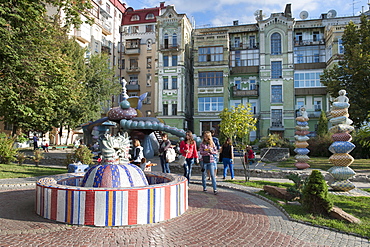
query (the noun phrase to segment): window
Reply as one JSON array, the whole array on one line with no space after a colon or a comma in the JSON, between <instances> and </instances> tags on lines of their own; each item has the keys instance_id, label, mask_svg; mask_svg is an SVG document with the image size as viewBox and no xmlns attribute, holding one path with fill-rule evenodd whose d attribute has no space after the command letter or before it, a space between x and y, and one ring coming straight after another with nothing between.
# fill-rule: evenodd
<instances>
[{"instance_id":1,"label":"window","mask_svg":"<svg viewBox=\"0 0 370 247\"><path fill-rule=\"evenodd\" d=\"M164 90L168 89L168 77L164 77L163 80L163 88Z\"/></svg>"},{"instance_id":2,"label":"window","mask_svg":"<svg viewBox=\"0 0 370 247\"><path fill-rule=\"evenodd\" d=\"M177 89L177 77L172 77L172 89Z\"/></svg>"},{"instance_id":3,"label":"window","mask_svg":"<svg viewBox=\"0 0 370 247\"><path fill-rule=\"evenodd\" d=\"M235 80L235 85L237 90L241 90L241 81L239 80Z\"/></svg>"},{"instance_id":4,"label":"window","mask_svg":"<svg viewBox=\"0 0 370 247\"><path fill-rule=\"evenodd\" d=\"M106 12L109 13L110 13L110 11L111 7L109 3L106 3Z\"/></svg>"},{"instance_id":5,"label":"window","mask_svg":"<svg viewBox=\"0 0 370 247\"><path fill-rule=\"evenodd\" d=\"M240 47L241 46L240 37L235 37L234 40L234 47Z\"/></svg>"},{"instance_id":6,"label":"window","mask_svg":"<svg viewBox=\"0 0 370 247\"><path fill-rule=\"evenodd\" d=\"M230 58L231 67L244 66L258 66L259 64L259 50L254 50L243 50L231 51L230 54L231 55Z\"/></svg>"},{"instance_id":7,"label":"window","mask_svg":"<svg viewBox=\"0 0 370 247\"><path fill-rule=\"evenodd\" d=\"M219 72L199 72L198 76L199 78L199 85L200 87L211 86L223 86L223 72L221 71Z\"/></svg>"},{"instance_id":8,"label":"window","mask_svg":"<svg viewBox=\"0 0 370 247\"><path fill-rule=\"evenodd\" d=\"M272 127L280 127L284 126L282 124L282 110L280 109L272 109L271 112L271 121Z\"/></svg>"},{"instance_id":9,"label":"window","mask_svg":"<svg viewBox=\"0 0 370 247\"><path fill-rule=\"evenodd\" d=\"M177 55L173 55L172 58L172 66L177 66L178 64L178 59Z\"/></svg>"},{"instance_id":10,"label":"window","mask_svg":"<svg viewBox=\"0 0 370 247\"><path fill-rule=\"evenodd\" d=\"M253 34L252 36L249 36L249 48L256 48L256 38Z\"/></svg>"},{"instance_id":11,"label":"window","mask_svg":"<svg viewBox=\"0 0 370 247\"><path fill-rule=\"evenodd\" d=\"M147 86L151 86L151 75L149 72L146 76L146 84Z\"/></svg>"},{"instance_id":12,"label":"window","mask_svg":"<svg viewBox=\"0 0 370 247\"><path fill-rule=\"evenodd\" d=\"M168 114L168 104L163 104L163 115L167 116Z\"/></svg>"},{"instance_id":13,"label":"window","mask_svg":"<svg viewBox=\"0 0 370 247\"><path fill-rule=\"evenodd\" d=\"M175 32L172 36L172 47L177 47L178 46L177 41L177 35Z\"/></svg>"},{"instance_id":14,"label":"window","mask_svg":"<svg viewBox=\"0 0 370 247\"><path fill-rule=\"evenodd\" d=\"M311 63L324 62L325 56L325 51L323 46L315 45L311 46L298 46L294 47L294 63Z\"/></svg>"},{"instance_id":15,"label":"window","mask_svg":"<svg viewBox=\"0 0 370 247\"><path fill-rule=\"evenodd\" d=\"M119 65L121 69L125 69L125 59L122 59L121 62L121 64Z\"/></svg>"},{"instance_id":16,"label":"window","mask_svg":"<svg viewBox=\"0 0 370 247\"><path fill-rule=\"evenodd\" d=\"M257 88L256 84L256 80L252 79L254 80L251 79L249 82L249 90L256 90Z\"/></svg>"},{"instance_id":17,"label":"window","mask_svg":"<svg viewBox=\"0 0 370 247\"><path fill-rule=\"evenodd\" d=\"M301 73L295 73L294 76L294 87L297 88L320 87L324 87L323 86L320 81L320 75L323 73L319 72L303 72Z\"/></svg>"},{"instance_id":18,"label":"window","mask_svg":"<svg viewBox=\"0 0 370 247\"><path fill-rule=\"evenodd\" d=\"M139 15L134 15L131 17L131 21L139 21L140 19Z\"/></svg>"},{"instance_id":19,"label":"window","mask_svg":"<svg viewBox=\"0 0 370 247\"><path fill-rule=\"evenodd\" d=\"M146 97L143 101L143 104L151 104L151 92L147 92L147 96Z\"/></svg>"},{"instance_id":20,"label":"window","mask_svg":"<svg viewBox=\"0 0 370 247\"><path fill-rule=\"evenodd\" d=\"M314 31L313 34L313 41L315 42L320 40L320 33L318 31Z\"/></svg>"},{"instance_id":21,"label":"window","mask_svg":"<svg viewBox=\"0 0 370 247\"><path fill-rule=\"evenodd\" d=\"M172 104L172 114L170 115L177 115L177 104Z\"/></svg>"},{"instance_id":22,"label":"window","mask_svg":"<svg viewBox=\"0 0 370 247\"><path fill-rule=\"evenodd\" d=\"M148 52L150 50L152 50L152 45L153 41L150 39L148 39L147 42L147 48Z\"/></svg>"},{"instance_id":23,"label":"window","mask_svg":"<svg viewBox=\"0 0 370 247\"><path fill-rule=\"evenodd\" d=\"M206 131L214 130L215 132L215 136L218 136L220 132L219 129L220 121L202 121L201 124L201 132Z\"/></svg>"},{"instance_id":24,"label":"window","mask_svg":"<svg viewBox=\"0 0 370 247\"><path fill-rule=\"evenodd\" d=\"M273 35L272 33L271 40L271 54L273 55L277 55L281 54L281 35L278 33L274 33Z\"/></svg>"},{"instance_id":25,"label":"window","mask_svg":"<svg viewBox=\"0 0 370 247\"><path fill-rule=\"evenodd\" d=\"M156 18L155 17L153 13L152 13L148 13L145 18L147 20Z\"/></svg>"},{"instance_id":26,"label":"window","mask_svg":"<svg viewBox=\"0 0 370 247\"><path fill-rule=\"evenodd\" d=\"M8 122L5 122L4 125L4 130L13 130L13 124Z\"/></svg>"},{"instance_id":27,"label":"window","mask_svg":"<svg viewBox=\"0 0 370 247\"><path fill-rule=\"evenodd\" d=\"M202 97L198 98L198 111L201 112L207 112L222 111L224 107L223 97Z\"/></svg>"},{"instance_id":28,"label":"window","mask_svg":"<svg viewBox=\"0 0 370 247\"><path fill-rule=\"evenodd\" d=\"M164 48L167 49L169 48L169 44L168 35L166 32L164 35Z\"/></svg>"},{"instance_id":29,"label":"window","mask_svg":"<svg viewBox=\"0 0 370 247\"><path fill-rule=\"evenodd\" d=\"M272 85L271 88L271 103L282 103L282 86L280 85Z\"/></svg>"},{"instance_id":30,"label":"window","mask_svg":"<svg viewBox=\"0 0 370 247\"><path fill-rule=\"evenodd\" d=\"M146 25L146 32L154 32L154 25Z\"/></svg>"},{"instance_id":31,"label":"window","mask_svg":"<svg viewBox=\"0 0 370 247\"><path fill-rule=\"evenodd\" d=\"M139 39L133 39L131 40L126 40L126 49L135 49L139 47L140 41Z\"/></svg>"},{"instance_id":32,"label":"window","mask_svg":"<svg viewBox=\"0 0 370 247\"><path fill-rule=\"evenodd\" d=\"M128 69L133 70L138 69L138 58L130 58L130 68Z\"/></svg>"},{"instance_id":33,"label":"window","mask_svg":"<svg viewBox=\"0 0 370 247\"><path fill-rule=\"evenodd\" d=\"M167 56L163 56L163 65L164 67L168 67L169 65L169 57Z\"/></svg>"},{"instance_id":34,"label":"window","mask_svg":"<svg viewBox=\"0 0 370 247\"><path fill-rule=\"evenodd\" d=\"M132 26L131 29L132 33L139 33L139 26Z\"/></svg>"},{"instance_id":35,"label":"window","mask_svg":"<svg viewBox=\"0 0 370 247\"><path fill-rule=\"evenodd\" d=\"M271 64L271 78L282 78L282 62L280 61L272 61Z\"/></svg>"},{"instance_id":36,"label":"window","mask_svg":"<svg viewBox=\"0 0 370 247\"><path fill-rule=\"evenodd\" d=\"M223 59L223 48L222 46L218 46L216 47L203 47L199 48L198 52L199 56L199 62L218 61L222 61Z\"/></svg>"},{"instance_id":37,"label":"window","mask_svg":"<svg viewBox=\"0 0 370 247\"><path fill-rule=\"evenodd\" d=\"M340 54L344 54L344 49L343 40L342 39L338 39L338 53Z\"/></svg>"},{"instance_id":38,"label":"window","mask_svg":"<svg viewBox=\"0 0 370 247\"><path fill-rule=\"evenodd\" d=\"M151 69L152 67L152 57L147 57L147 67L146 65L147 69Z\"/></svg>"},{"instance_id":39,"label":"window","mask_svg":"<svg viewBox=\"0 0 370 247\"><path fill-rule=\"evenodd\" d=\"M317 111L321 111L322 107L321 106L321 100L319 100L315 99L314 102L314 110Z\"/></svg>"},{"instance_id":40,"label":"window","mask_svg":"<svg viewBox=\"0 0 370 247\"><path fill-rule=\"evenodd\" d=\"M129 84L132 85L138 85L139 84L138 81L138 75L136 74L128 76L130 77L130 79Z\"/></svg>"},{"instance_id":41,"label":"window","mask_svg":"<svg viewBox=\"0 0 370 247\"><path fill-rule=\"evenodd\" d=\"M305 102L304 99L297 99L296 109L298 110L305 106Z\"/></svg>"},{"instance_id":42,"label":"window","mask_svg":"<svg viewBox=\"0 0 370 247\"><path fill-rule=\"evenodd\" d=\"M302 32L297 32L295 36L295 40L297 44L301 44L302 40L303 40L303 36Z\"/></svg>"},{"instance_id":43,"label":"window","mask_svg":"<svg viewBox=\"0 0 370 247\"><path fill-rule=\"evenodd\" d=\"M249 102L251 105L251 112L254 114L258 113L257 112L257 103L255 102Z\"/></svg>"}]
</instances>

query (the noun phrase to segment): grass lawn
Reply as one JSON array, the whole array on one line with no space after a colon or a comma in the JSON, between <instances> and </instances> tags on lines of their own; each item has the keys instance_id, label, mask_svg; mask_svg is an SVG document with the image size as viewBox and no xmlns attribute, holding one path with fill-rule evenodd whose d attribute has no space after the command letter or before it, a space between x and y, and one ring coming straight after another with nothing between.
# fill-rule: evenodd
<instances>
[{"instance_id":1,"label":"grass lawn","mask_svg":"<svg viewBox=\"0 0 370 247\"><path fill-rule=\"evenodd\" d=\"M67 172L67 168L60 168L42 167L38 167L31 165L26 165L6 164L0 164L0 179L11 178L19 178L34 177L50 175L62 174Z\"/></svg>"},{"instance_id":2,"label":"grass lawn","mask_svg":"<svg viewBox=\"0 0 370 247\"><path fill-rule=\"evenodd\" d=\"M307 163L311 166L309 167L315 169L320 169L326 171L330 168L333 167L333 164L329 162L329 158L327 157L310 157L310 159ZM350 168L352 168L355 172L359 172L364 171L370 172L370 159L355 159L353 163L351 164ZM294 167L294 165L296 161L294 157L290 157L290 158L284 161L280 161L277 166L280 167Z\"/></svg>"},{"instance_id":3,"label":"grass lawn","mask_svg":"<svg viewBox=\"0 0 370 247\"><path fill-rule=\"evenodd\" d=\"M362 223L358 224L351 224L342 221L321 216L316 216L305 212L300 205L281 203L281 199L278 199L264 193L264 191L260 191L259 194L269 199L282 206L291 217L297 220L301 220L307 222L317 225L325 226L337 229L346 232L355 233L370 239L370 197L357 197L341 196L329 194L329 198L333 201L334 205L340 208L346 212L360 219ZM265 185L271 185L286 188L294 183L275 183L267 181L251 181L247 182L241 181L230 181L229 182L237 183L242 185L261 188ZM370 188L365 190L370 192Z\"/></svg>"}]
</instances>

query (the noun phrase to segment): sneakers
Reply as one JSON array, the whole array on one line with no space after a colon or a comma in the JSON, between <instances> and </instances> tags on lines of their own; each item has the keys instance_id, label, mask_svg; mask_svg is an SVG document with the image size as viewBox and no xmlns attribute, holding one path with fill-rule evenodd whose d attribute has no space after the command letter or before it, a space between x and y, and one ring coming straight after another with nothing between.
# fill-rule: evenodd
<instances>
[{"instance_id":1,"label":"sneakers","mask_svg":"<svg viewBox=\"0 0 370 247\"><path fill-rule=\"evenodd\" d=\"M207 189L203 189L203 192L207 192Z\"/></svg>"},{"instance_id":2,"label":"sneakers","mask_svg":"<svg viewBox=\"0 0 370 247\"><path fill-rule=\"evenodd\" d=\"M218 191L216 189L214 192L214 195L217 195L218 193Z\"/></svg>"}]
</instances>

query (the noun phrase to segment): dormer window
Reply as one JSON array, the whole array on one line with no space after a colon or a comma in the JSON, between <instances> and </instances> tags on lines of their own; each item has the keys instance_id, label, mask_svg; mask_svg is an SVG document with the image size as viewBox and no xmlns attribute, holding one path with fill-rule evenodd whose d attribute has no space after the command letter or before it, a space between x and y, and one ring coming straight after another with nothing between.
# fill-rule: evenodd
<instances>
[{"instance_id":1,"label":"dormer window","mask_svg":"<svg viewBox=\"0 0 370 247\"><path fill-rule=\"evenodd\" d=\"M153 19L155 18L153 17L155 17L153 13L148 13L145 18L146 20Z\"/></svg>"},{"instance_id":2,"label":"dormer window","mask_svg":"<svg viewBox=\"0 0 370 247\"><path fill-rule=\"evenodd\" d=\"M131 21L139 21L140 19L139 15L134 15L131 17Z\"/></svg>"}]
</instances>

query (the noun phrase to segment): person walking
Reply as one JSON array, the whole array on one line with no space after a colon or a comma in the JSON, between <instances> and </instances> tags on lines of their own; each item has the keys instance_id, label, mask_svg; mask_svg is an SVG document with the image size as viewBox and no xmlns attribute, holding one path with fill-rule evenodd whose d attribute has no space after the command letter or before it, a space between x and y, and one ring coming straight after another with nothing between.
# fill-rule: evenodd
<instances>
[{"instance_id":1,"label":"person walking","mask_svg":"<svg viewBox=\"0 0 370 247\"><path fill-rule=\"evenodd\" d=\"M159 155L163 173L170 173L170 168L168 160L167 162L166 152L170 147L171 149L171 143L168 139L168 135L165 133L161 133L162 141L160 144L159 149Z\"/></svg>"},{"instance_id":2,"label":"person walking","mask_svg":"<svg viewBox=\"0 0 370 247\"><path fill-rule=\"evenodd\" d=\"M217 178L217 167L218 169L217 165L219 158L219 153L218 153L220 149L220 145L219 140L218 138L214 136L215 134L214 130L210 130L212 137L212 139L217 149L217 153L215 154L214 155L215 160L214 164L215 174L215 178ZM211 180L210 173L208 170L208 180Z\"/></svg>"},{"instance_id":3,"label":"person walking","mask_svg":"<svg viewBox=\"0 0 370 247\"><path fill-rule=\"evenodd\" d=\"M138 139L134 139L133 144L134 148L133 155L132 163L136 165L140 165L141 163L142 158L144 158L143 149L139 140Z\"/></svg>"},{"instance_id":4,"label":"person walking","mask_svg":"<svg viewBox=\"0 0 370 247\"><path fill-rule=\"evenodd\" d=\"M251 146L249 145L248 144L246 148L247 154L247 159L249 163L249 165L252 165L254 163L255 159L255 155L253 150Z\"/></svg>"},{"instance_id":5,"label":"person walking","mask_svg":"<svg viewBox=\"0 0 370 247\"><path fill-rule=\"evenodd\" d=\"M185 158L185 163L183 164L184 170L184 175L188 180L188 184L191 176L192 166L197 158L198 160L198 155L197 151L196 142L194 141L192 132L189 129L186 133L185 139L180 143L180 152Z\"/></svg>"},{"instance_id":6,"label":"person walking","mask_svg":"<svg viewBox=\"0 0 370 247\"><path fill-rule=\"evenodd\" d=\"M223 179L226 179L227 174L227 170L230 169L230 173L232 181L234 178L234 171L233 167L234 153L232 142L230 138L227 138L225 142L222 146L220 150L220 153L223 159L222 160L224 167L223 175Z\"/></svg>"},{"instance_id":7,"label":"person walking","mask_svg":"<svg viewBox=\"0 0 370 247\"><path fill-rule=\"evenodd\" d=\"M207 192L206 183L206 179L207 171L210 173L214 194L218 194L215 175L215 171L214 167L215 159L214 155L217 154L217 149L212 139L212 135L210 131L206 131L203 136L203 140L200 146L200 153L203 165L202 166L202 181L203 191Z\"/></svg>"},{"instance_id":8,"label":"person walking","mask_svg":"<svg viewBox=\"0 0 370 247\"><path fill-rule=\"evenodd\" d=\"M34 134L33 139L34 150L37 150L38 148L38 142L39 138L35 135Z\"/></svg>"}]
</instances>

